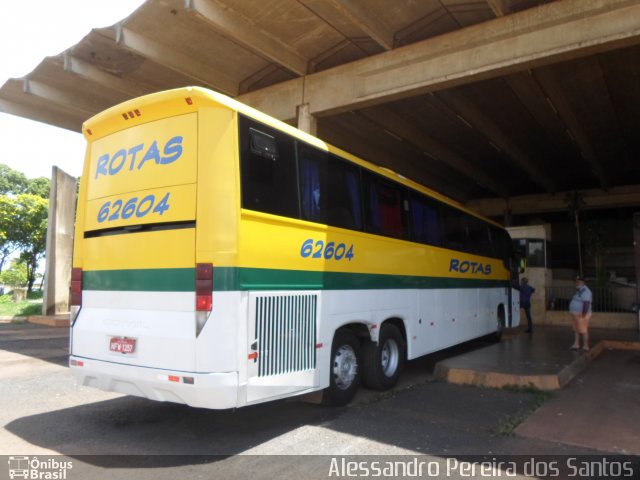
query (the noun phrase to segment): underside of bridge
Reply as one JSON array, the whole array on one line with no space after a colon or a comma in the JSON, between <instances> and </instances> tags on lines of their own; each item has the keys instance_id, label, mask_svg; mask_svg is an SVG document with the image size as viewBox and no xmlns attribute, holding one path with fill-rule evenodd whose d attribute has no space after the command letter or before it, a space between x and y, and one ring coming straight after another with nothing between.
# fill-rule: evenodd
<instances>
[{"instance_id":1,"label":"underside of bridge","mask_svg":"<svg viewBox=\"0 0 640 480\"><path fill-rule=\"evenodd\" d=\"M634 160L640 149L640 123L636 118L640 101L640 4L639 0L396 0L265 0L260 2L223 0L147 0L139 9L114 26L94 30L63 53L46 58L26 77L7 81L0 90L0 110L77 131L85 119L117 103L144 94L190 84L217 90L315 134L332 144L415 179L487 215L503 219L505 214L536 214L566 210L565 192L580 190L589 208L632 207L640 201L640 164Z\"/></svg>"}]
</instances>

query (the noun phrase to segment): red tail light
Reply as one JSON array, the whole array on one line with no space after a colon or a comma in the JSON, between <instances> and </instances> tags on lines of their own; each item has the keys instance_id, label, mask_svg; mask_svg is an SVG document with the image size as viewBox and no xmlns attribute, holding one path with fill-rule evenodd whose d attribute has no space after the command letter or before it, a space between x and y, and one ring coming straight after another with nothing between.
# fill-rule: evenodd
<instances>
[{"instance_id":1,"label":"red tail light","mask_svg":"<svg viewBox=\"0 0 640 480\"><path fill-rule=\"evenodd\" d=\"M196 264L196 311L212 311L212 306L213 274L213 264Z\"/></svg>"},{"instance_id":2,"label":"red tail light","mask_svg":"<svg viewBox=\"0 0 640 480\"><path fill-rule=\"evenodd\" d=\"M82 276L83 272L81 268L72 268L71 278L70 293L70 306L82 306Z\"/></svg>"}]
</instances>

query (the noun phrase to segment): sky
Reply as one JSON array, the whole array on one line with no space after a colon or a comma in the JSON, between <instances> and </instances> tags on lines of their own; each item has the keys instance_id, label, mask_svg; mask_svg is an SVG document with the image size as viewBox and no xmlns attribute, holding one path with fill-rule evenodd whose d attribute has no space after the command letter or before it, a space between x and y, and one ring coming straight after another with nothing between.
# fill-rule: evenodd
<instances>
[{"instance_id":1,"label":"sky","mask_svg":"<svg viewBox=\"0 0 640 480\"><path fill-rule=\"evenodd\" d=\"M10 78L19 78L29 73L47 56L55 56L79 42L93 28L110 26L130 15L144 0L13 0L2 2L2 12L0 16L0 87ZM23 173L29 178L50 177L52 166L57 166L73 176L81 176L86 143L82 134L0 112L0 162Z\"/></svg>"}]
</instances>

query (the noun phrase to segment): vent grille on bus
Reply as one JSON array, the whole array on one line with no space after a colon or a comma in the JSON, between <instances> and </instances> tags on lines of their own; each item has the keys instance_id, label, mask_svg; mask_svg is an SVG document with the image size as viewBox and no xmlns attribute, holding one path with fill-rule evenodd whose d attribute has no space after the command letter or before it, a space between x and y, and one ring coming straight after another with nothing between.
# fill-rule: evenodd
<instances>
[{"instance_id":1,"label":"vent grille on bus","mask_svg":"<svg viewBox=\"0 0 640 480\"><path fill-rule=\"evenodd\" d=\"M256 335L258 342L258 375L262 377L314 369L316 364L316 337L317 295L283 295L281 296L260 296L256 298Z\"/></svg>"}]
</instances>

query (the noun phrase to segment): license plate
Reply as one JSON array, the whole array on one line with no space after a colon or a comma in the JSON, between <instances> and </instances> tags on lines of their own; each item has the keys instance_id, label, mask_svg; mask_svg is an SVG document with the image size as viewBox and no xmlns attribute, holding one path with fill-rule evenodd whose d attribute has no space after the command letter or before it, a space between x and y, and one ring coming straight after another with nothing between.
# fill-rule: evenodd
<instances>
[{"instance_id":1,"label":"license plate","mask_svg":"<svg viewBox=\"0 0 640 480\"><path fill-rule=\"evenodd\" d=\"M111 352L126 354L130 354L134 353L136 345L136 338L118 337L112 337L110 340L110 345L109 347Z\"/></svg>"}]
</instances>

